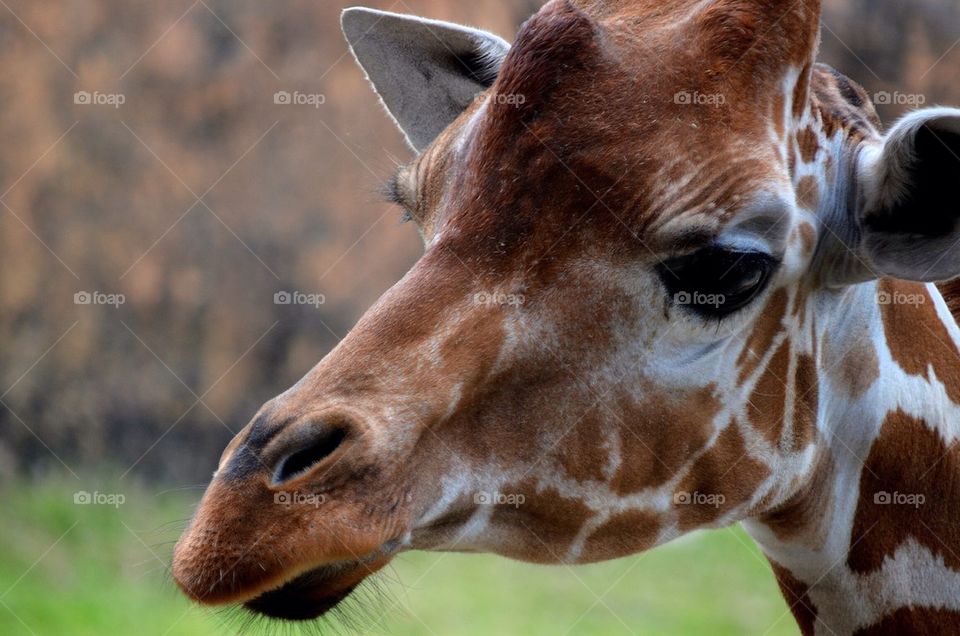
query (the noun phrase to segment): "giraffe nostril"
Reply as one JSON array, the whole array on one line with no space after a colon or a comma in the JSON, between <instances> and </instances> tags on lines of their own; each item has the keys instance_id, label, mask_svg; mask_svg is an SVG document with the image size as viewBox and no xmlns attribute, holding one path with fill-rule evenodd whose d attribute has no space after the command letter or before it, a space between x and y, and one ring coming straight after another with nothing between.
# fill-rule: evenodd
<instances>
[{"instance_id":1,"label":"giraffe nostril","mask_svg":"<svg viewBox=\"0 0 960 636\"><path fill-rule=\"evenodd\" d=\"M277 464L274 473L274 484L280 484L304 473L334 453L342 444L348 435L347 429L339 426L323 425L311 431L309 436L303 440L299 447L281 458Z\"/></svg>"}]
</instances>

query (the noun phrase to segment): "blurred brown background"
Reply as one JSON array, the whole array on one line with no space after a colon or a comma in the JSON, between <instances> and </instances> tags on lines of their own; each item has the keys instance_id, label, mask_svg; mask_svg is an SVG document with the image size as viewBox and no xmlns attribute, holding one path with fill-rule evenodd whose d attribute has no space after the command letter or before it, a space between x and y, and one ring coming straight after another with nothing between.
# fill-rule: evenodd
<instances>
[{"instance_id":1,"label":"blurred brown background","mask_svg":"<svg viewBox=\"0 0 960 636\"><path fill-rule=\"evenodd\" d=\"M264 402L292 384L337 343L364 310L411 265L421 251L415 229L399 224L399 212L378 200L378 186L409 153L364 82L338 30L339 0L121 2L117 0L5 0L0 9L0 106L0 476L99 469L185 483L206 480L226 442ZM917 102L960 104L960 1L827 0L822 58L865 85L871 94L885 91L896 95L879 109L887 121ZM512 39L520 22L540 5L536 0L401 0L367 5L477 25ZM325 295L320 307L274 304L276 292ZM323 96L318 106L274 103L277 91ZM76 293L123 294L120 306L75 303Z\"/></svg>"}]
</instances>

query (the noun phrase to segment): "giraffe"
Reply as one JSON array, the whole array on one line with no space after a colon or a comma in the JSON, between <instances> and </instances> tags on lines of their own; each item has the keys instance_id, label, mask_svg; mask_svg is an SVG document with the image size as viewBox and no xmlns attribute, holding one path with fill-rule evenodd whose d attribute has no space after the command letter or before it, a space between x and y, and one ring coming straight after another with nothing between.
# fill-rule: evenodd
<instances>
[{"instance_id":1,"label":"giraffe","mask_svg":"<svg viewBox=\"0 0 960 636\"><path fill-rule=\"evenodd\" d=\"M424 239L424 255L323 360L294 386L265 405L227 447L193 519L174 549L173 578L191 599L209 605L239 604L266 617L305 621L325 614L401 551L412 550L486 552L535 563L576 564L608 560L651 549L698 529L743 525L764 551L803 634L955 633L960 627L960 532L952 522L960 497L960 332L949 307L960 288L939 283L960 275L957 214L949 212L949 180L960 174L960 109L932 108L911 113L884 132L864 89L816 60L821 3L784 0L551 0L521 28L514 43L469 27L361 8L346 10L342 26L356 60L416 154L385 189Z\"/></svg>"}]
</instances>

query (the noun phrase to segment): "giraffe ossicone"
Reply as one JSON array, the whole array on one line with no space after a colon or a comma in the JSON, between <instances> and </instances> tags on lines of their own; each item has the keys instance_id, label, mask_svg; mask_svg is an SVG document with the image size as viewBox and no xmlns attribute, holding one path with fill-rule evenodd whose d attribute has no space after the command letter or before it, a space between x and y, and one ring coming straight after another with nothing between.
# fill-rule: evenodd
<instances>
[{"instance_id":1,"label":"giraffe ossicone","mask_svg":"<svg viewBox=\"0 0 960 636\"><path fill-rule=\"evenodd\" d=\"M960 331L947 303L958 301L957 285L935 286L960 274L960 210L951 195L960 173L960 109L934 108L913 112L884 133L868 96L855 82L817 62L820 2L691 0L665 4L648 0L552 0L523 26L513 44L473 28L361 8L345 11L342 24L352 52L417 156L390 181L389 195L415 223L426 245L423 257L298 384L265 405L227 449L196 514L174 551L173 575L186 594L204 604L241 604L263 615L293 620L315 618L341 603L360 583L405 549L487 552L539 563L586 563L652 549L692 530L742 523L765 552L802 631L807 634L953 633L960 629L960 422Z\"/></svg>"}]
</instances>

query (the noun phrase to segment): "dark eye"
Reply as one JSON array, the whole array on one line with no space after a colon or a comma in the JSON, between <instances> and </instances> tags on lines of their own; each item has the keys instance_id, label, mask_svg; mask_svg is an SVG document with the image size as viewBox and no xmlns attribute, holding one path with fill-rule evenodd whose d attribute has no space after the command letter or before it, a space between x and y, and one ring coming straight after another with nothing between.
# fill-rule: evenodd
<instances>
[{"instance_id":1,"label":"dark eye","mask_svg":"<svg viewBox=\"0 0 960 636\"><path fill-rule=\"evenodd\" d=\"M771 255L760 252L736 251L712 246L689 255L670 259L658 266L658 273L667 289L673 304L686 307L695 313L706 318L721 319L746 306L764 290L778 262Z\"/></svg>"}]
</instances>

